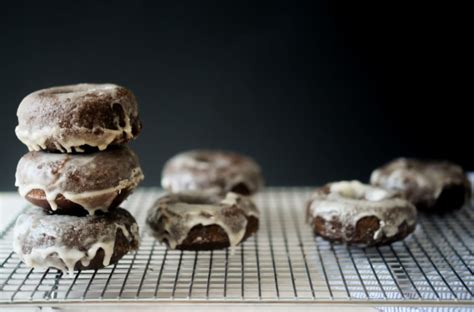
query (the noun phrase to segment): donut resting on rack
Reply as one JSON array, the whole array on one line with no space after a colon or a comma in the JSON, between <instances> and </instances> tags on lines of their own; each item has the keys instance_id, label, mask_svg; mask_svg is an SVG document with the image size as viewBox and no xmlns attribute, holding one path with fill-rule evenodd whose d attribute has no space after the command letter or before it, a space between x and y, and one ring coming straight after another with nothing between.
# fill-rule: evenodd
<instances>
[{"instance_id":1,"label":"donut resting on rack","mask_svg":"<svg viewBox=\"0 0 474 312\"><path fill-rule=\"evenodd\" d=\"M381 245L390 243L404 238L414 231L416 226L416 208L399 194L388 190L363 184L357 181L341 181L327 184L315 190L306 207L307 220L311 225L315 234L329 240L353 244L368 245Z\"/></svg>"},{"instance_id":2,"label":"donut resting on rack","mask_svg":"<svg viewBox=\"0 0 474 312\"><path fill-rule=\"evenodd\" d=\"M167 244L171 249L192 250L210 250L236 246L246 239L258 230L259 222L259 213L256 207L249 198L233 193L227 193L225 197L201 192L172 193L159 199L149 210L146 221L151 234L161 242Z\"/></svg>"}]
</instances>

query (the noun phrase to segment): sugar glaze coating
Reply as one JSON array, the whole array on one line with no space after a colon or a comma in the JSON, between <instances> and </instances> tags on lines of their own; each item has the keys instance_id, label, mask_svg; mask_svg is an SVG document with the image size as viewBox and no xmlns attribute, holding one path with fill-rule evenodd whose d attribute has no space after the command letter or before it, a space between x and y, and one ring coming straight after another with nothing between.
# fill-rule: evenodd
<instances>
[{"instance_id":1,"label":"sugar glaze coating","mask_svg":"<svg viewBox=\"0 0 474 312\"><path fill-rule=\"evenodd\" d=\"M249 195L253 194L263 187L263 180L260 168L256 162L250 158L233 152L213 150L193 150L178 154L167 161L163 170L161 183L163 188L171 192L198 191L206 190L223 194L230 192L235 192L244 195Z\"/></svg>"},{"instance_id":2,"label":"sugar glaze coating","mask_svg":"<svg viewBox=\"0 0 474 312\"><path fill-rule=\"evenodd\" d=\"M424 161L415 159L403 158L399 158L373 171L371 175L371 184L400 192L418 208L427 211L442 211L453 210L461 207L468 202L471 196L471 186L469 180L461 167L455 164L445 161Z\"/></svg>"},{"instance_id":3,"label":"sugar glaze coating","mask_svg":"<svg viewBox=\"0 0 474 312\"><path fill-rule=\"evenodd\" d=\"M230 247L238 245L242 240L246 232L248 217L252 216L258 218L259 213L256 207L249 198L233 193L228 193L225 197L217 196L210 196L206 193L191 192L187 193L177 193L167 195L159 199L149 211L147 217L147 223L153 236L162 242L166 242L173 250L184 241L193 227L199 225L205 226L214 224L220 226L228 236Z\"/></svg>"},{"instance_id":4,"label":"sugar glaze coating","mask_svg":"<svg viewBox=\"0 0 474 312\"><path fill-rule=\"evenodd\" d=\"M81 217L64 215L50 215L40 209L31 209L18 217L14 230L13 250L28 267L37 268L44 268L53 267L72 274L75 268L80 264L84 267L88 267L97 254L99 250L103 250L104 255L100 267L104 267L110 264L114 256L122 257L128 251L137 249L140 241L137 223L131 214L123 209L117 208L114 212L98 216L85 216ZM121 247L126 246L126 250L117 250L116 241L119 231L128 242L120 244Z\"/></svg>"},{"instance_id":5,"label":"sugar glaze coating","mask_svg":"<svg viewBox=\"0 0 474 312\"><path fill-rule=\"evenodd\" d=\"M37 91L30 94L23 99L18 108L17 113L19 123L15 130L17 137L27 146L30 151L51 150L62 152L84 152L83 146L95 147L99 150L105 150L109 145L125 143L140 133L141 125L139 119L136 99L132 92L123 87L112 84L78 84L54 87Z\"/></svg>"},{"instance_id":6,"label":"sugar glaze coating","mask_svg":"<svg viewBox=\"0 0 474 312\"><path fill-rule=\"evenodd\" d=\"M416 210L414 206L404 199L397 193L380 188L360 183L359 181L342 181L340 182L330 183L316 190L312 195L307 208L307 216L310 221L318 217L324 219L326 223L325 233L330 233L335 231L330 222L336 220L341 224L341 233L343 241L351 241L353 232L359 221L365 217L376 217L379 221L378 229L374 232L372 238L374 242L397 235L399 231L399 227L405 222L410 228L416 224Z\"/></svg>"},{"instance_id":7,"label":"sugar glaze coating","mask_svg":"<svg viewBox=\"0 0 474 312\"><path fill-rule=\"evenodd\" d=\"M107 211L110 205L119 192L126 190L132 191L144 177L136 154L126 146L122 146L90 154L79 154L73 155L32 151L26 154L20 159L17 167L15 184L18 188L20 195L24 197L30 192L35 189L43 190L50 207L54 212L57 208L56 199L60 194L70 201L78 204L92 214L97 210Z\"/></svg>"}]
</instances>

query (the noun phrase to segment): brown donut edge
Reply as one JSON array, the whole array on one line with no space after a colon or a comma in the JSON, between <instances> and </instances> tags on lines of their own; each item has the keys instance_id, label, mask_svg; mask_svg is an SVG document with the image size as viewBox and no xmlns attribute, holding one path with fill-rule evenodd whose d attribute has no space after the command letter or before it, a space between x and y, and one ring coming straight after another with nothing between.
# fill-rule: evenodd
<instances>
[{"instance_id":1,"label":"brown donut edge","mask_svg":"<svg viewBox=\"0 0 474 312\"><path fill-rule=\"evenodd\" d=\"M83 131L85 130L95 137L99 137L104 134L104 130L119 130L126 125L126 118L130 118L131 138L124 131L116 136L108 146L114 146L126 144L137 137L140 133L143 126L138 113L126 115L123 107L121 103L124 100L133 106L137 105L135 97L131 91L123 87L117 86L117 97L109 96L105 98L96 95L92 98L84 98L79 102L80 109L74 112L62 112L61 116L58 116L57 124L64 137L76 138L82 138L75 127L79 127ZM71 146L71 154L96 152L100 150L95 144L94 140L90 139L85 145ZM44 142L44 151L59 153L63 152L59 143L51 136L47 136ZM49 98L52 91L56 93L58 90L50 90L46 89L41 91L37 96ZM55 108L49 108L49 113L52 114L56 113Z\"/></svg>"},{"instance_id":2,"label":"brown donut edge","mask_svg":"<svg viewBox=\"0 0 474 312\"><path fill-rule=\"evenodd\" d=\"M133 250L137 250L139 246L139 242L134 239L130 242L121 231L117 231L115 239L114 251L112 256L108 265L112 265L116 263L124 256L129 252ZM100 247L95 256L89 263L86 267L79 260L76 264L74 268L76 270L93 270L100 269L105 267L103 263L105 253L103 249Z\"/></svg>"},{"instance_id":3,"label":"brown donut edge","mask_svg":"<svg viewBox=\"0 0 474 312\"><path fill-rule=\"evenodd\" d=\"M131 119L132 137L128 137L125 132L118 136L109 144L107 148L111 148L129 143L130 142L138 137L140 133L143 126L138 116ZM93 153L101 151L98 147L90 144L86 144L84 145L76 146L72 146L71 149L72 151L68 154L76 154ZM45 148L41 149L44 151L54 153L62 153L64 152L56 147L60 143L51 138L45 139ZM100 136L100 132L96 134ZM81 150L84 152L77 152Z\"/></svg>"},{"instance_id":4,"label":"brown donut edge","mask_svg":"<svg viewBox=\"0 0 474 312\"><path fill-rule=\"evenodd\" d=\"M192 228L183 242L175 247L180 250L210 250L221 249L229 247L230 245L229 239L227 233L218 225L214 224L205 226L201 225L197 225ZM244 236L239 244L255 233L256 233L259 227L259 218L252 216L248 216L246 230ZM168 243L165 239L165 242L168 246Z\"/></svg>"},{"instance_id":5,"label":"brown donut edge","mask_svg":"<svg viewBox=\"0 0 474 312\"><path fill-rule=\"evenodd\" d=\"M367 216L360 219L356 224L355 228L351 227L344 227L342 223L336 218L328 220L318 216L310 220L310 221L314 234L320 236L329 241L343 243L370 246L375 246L386 245L405 238L415 230L417 224L410 225L404 221L398 228L397 234L389 237L385 236L385 235L378 239L374 239L374 234L380 228L379 218L372 216ZM343 232L345 229L347 238L344 238ZM331 231L326 230L330 227Z\"/></svg>"},{"instance_id":6,"label":"brown donut edge","mask_svg":"<svg viewBox=\"0 0 474 312\"><path fill-rule=\"evenodd\" d=\"M58 194L55 200L57 206L57 210L52 210L50 205L46 198L45 192L41 189L33 189L25 195L25 199L34 205L41 208L49 213L70 215L81 216L87 215L88 211L82 207L82 206L67 199L61 194ZM134 188L124 189L115 191L116 195L109 207L104 207L109 211L114 209L120 205L132 192Z\"/></svg>"},{"instance_id":7,"label":"brown donut edge","mask_svg":"<svg viewBox=\"0 0 474 312\"><path fill-rule=\"evenodd\" d=\"M421 199L414 198L410 199L419 211L424 213L441 214L445 214L457 210L461 209L469 200L471 196L471 186L468 180L463 183L453 183L444 185L442 190L439 196L435 200L429 201Z\"/></svg>"}]
</instances>

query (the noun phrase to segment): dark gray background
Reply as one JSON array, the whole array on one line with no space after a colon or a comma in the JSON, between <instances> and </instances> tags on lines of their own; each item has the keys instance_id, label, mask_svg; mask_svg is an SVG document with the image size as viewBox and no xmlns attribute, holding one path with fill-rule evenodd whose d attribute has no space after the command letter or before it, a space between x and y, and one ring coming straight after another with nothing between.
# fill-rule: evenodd
<instances>
[{"instance_id":1,"label":"dark gray background","mask_svg":"<svg viewBox=\"0 0 474 312\"><path fill-rule=\"evenodd\" d=\"M463 8L391 3L352 4L315 2L310 5L299 3L208 2L198 1L189 2L118 1L32 2L12 1L2 5L0 12L1 39L0 60L0 121L3 149L0 165L0 190L13 190L15 165L26 149L15 137L16 109L22 98L30 92L44 87L81 82L114 82L131 88L138 97L144 130L133 146L140 156L146 176L145 185L158 185L163 162L178 151L200 147L230 149L251 155L261 163L268 183L274 185L312 185L338 179L367 179L373 168L399 155L451 159L470 169L474 169L472 149L466 148L466 143L473 139L468 108L473 102L464 90L472 89L463 77L463 72L470 73L464 60L469 59L467 21L461 15Z\"/></svg>"}]
</instances>

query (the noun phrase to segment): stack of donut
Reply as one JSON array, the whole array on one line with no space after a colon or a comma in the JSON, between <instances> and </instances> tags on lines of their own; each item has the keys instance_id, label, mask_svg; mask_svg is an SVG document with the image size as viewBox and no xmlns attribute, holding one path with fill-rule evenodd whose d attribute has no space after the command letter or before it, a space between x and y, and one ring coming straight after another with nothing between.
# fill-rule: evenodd
<instances>
[{"instance_id":1,"label":"stack of donut","mask_svg":"<svg viewBox=\"0 0 474 312\"><path fill-rule=\"evenodd\" d=\"M78 84L40 90L27 95L20 104L17 113L19 123L15 130L18 137L30 150L19 160L16 173L16 182L20 195L37 207L32 207L18 217L14 231L14 250L27 266L35 268L47 268L51 267L70 272L82 269L97 269L115 263L127 253L138 248L139 242L138 226L133 216L127 211L118 207L144 178L137 156L126 144L137 136L141 129L136 99L132 92L125 88L112 84Z\"/></svg>"},{"instance_id":2,"label":"stack of donut","mask_svg":"<svg viewBox=\"0 0 474 312\"><path fill-rule=\"evenodd\" d=\"M162 177L162 187L170 193L162 197L148 210L147 223L152 235L161 242L167 244L171 249L192 250L206 250L235 247L258 230L259 224L259 212L249 196L257 192L263 185L263 180L260 168L255 161L248 157L228 151L208 150L194 150L178 154L169 160L164 167Z\"/></svg>"}]
</instances>

